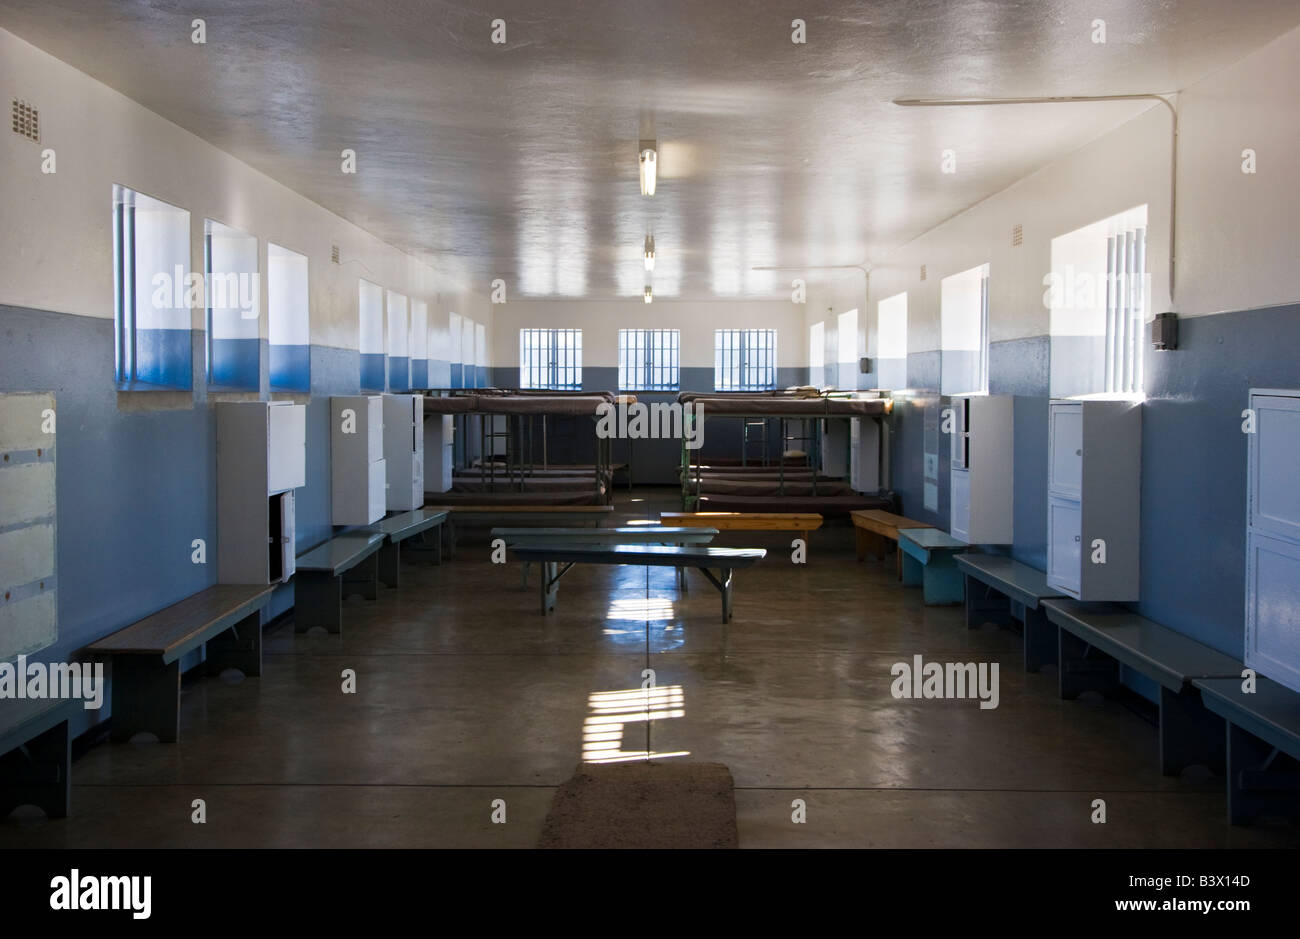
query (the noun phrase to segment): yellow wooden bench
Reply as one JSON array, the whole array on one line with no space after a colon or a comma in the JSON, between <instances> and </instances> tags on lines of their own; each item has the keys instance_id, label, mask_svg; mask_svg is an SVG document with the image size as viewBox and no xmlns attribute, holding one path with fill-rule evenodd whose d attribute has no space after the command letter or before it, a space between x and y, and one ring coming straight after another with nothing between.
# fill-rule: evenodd
<instances>
[{"instance_id":1,"label":"yellow wooden bench","mask_svg":"<svg viewBox=\"0 0 1300 939\"><path fill-rule=\"evenodd\" d=\"M886 541L897 542L899 529L930 528L934 526L882 510L858 510L850 513L855 529L857 561L862 561L869 553L883 561ZM902 580L902 557L901 552L896 551L896 561L898 580Z\"/></svg>"},{"instance_id":2,"label":"yellow wooden bench","mask_svg":"<svg viewBox=\"0 0 1300 939\"><path fill-rule=\"evenodd\" d=\"M660 512L661 523L668 525L714 528L722 531L799 531L806 545L810 531L820 528L823 522L822 515L815 513L701 512Z\"/></svg>"}]
</instances>

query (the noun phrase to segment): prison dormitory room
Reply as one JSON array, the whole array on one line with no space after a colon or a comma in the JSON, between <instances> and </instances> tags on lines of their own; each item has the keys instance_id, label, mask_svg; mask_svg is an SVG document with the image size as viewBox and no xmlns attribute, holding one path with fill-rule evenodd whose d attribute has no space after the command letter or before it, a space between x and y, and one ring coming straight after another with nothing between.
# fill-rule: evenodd
<instances>
[{"instance_id":1,"label":"prison dormitory room","mask_svg":"<svg viewBox=\"0 0 1300 939\"><path fill-rule=\"evenodd\" d=\"M89 851L134 848L135 872L176 878L211 847L242 853L169 893L209 889L274 848L319 849L274 870L295 877L337 849L899 849L895 886L959 849L1051 849L1048 860L963 862L963 881L1065 891L1060 863L1110 872L1078 902L1252 903L1282 849L1300 847L1300 117L1300 4L1272 0L849 2L289 2L6 0L0 6L0 85L12 118L0 145L0 848L43 880L7 903L85 910L108 901ZM1174 852L1148 870L1117 849Z\"/></svg>"}]
</instances>

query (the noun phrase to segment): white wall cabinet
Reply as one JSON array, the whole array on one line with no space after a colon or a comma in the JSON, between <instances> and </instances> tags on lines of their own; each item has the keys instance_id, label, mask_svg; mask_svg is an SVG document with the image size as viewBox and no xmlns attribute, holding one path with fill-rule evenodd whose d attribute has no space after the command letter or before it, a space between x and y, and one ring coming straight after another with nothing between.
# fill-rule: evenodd
<instances>
[{"instance_id":1,"label":"white wall cabinet","mask_svg":"<svg viewBox=\"0 0 1300 939\"><path fill-rule=\"evenodd\" d=\"M386 509L386 489L387 481L383 440L384 436L383 399L381 395L331 396L331 439L332 523L337 526L369 524L383 517Z\"/></svg>"},{"instance_id":2,"label":"white wall cabinet","mask_svg":"<svg viewBox=\"0 0 1300 939\"><path fill-rule=\"evenodd\" d=\"M1140 570L1141 406L1135 402L1108 400L1052 400L1049 410L1048 508L1047 521L1048 585L1083 601L1133 602L1140 598Z\"/></svg>"},{"instance_id":3,"label":"white wall cabinet","mask_svg":"<svg viewBox=\"0 0 1300 939\"><path fill-rule=\"evenodd\" d=\"M306 484L306 406L283 402L218 402L217 406L218 581L222 583L271 583L287 581L293 573L296 551L294 490Z\"/></svg>"},{"instance_id":4,"label":"white wall cabinet","mask_svg":"<svg viewBox=\"0 0 1300 939\"><path fill-rule=\"evenodd\" d=\"M1251 390L1250 407L1254 415L1255 432L1248 435L1248 487L1245 645L1244 664L1296 691L1300 691L1300 488L1294 481L1300 453L1300 391Z\"/></svg>"},{"instance_id":5,"label":"white wall cabinet","mask_svg":"<svg viewBox=\"0 0 1300 939\"><path fill-rule=\"evenodd\" d=\"M419 395L391 395L383 395L384 455L387 477L386 507L390 511L408 511L424 505L424 442L423 397Z\"/></svg>"},{"instance_id":6,"label":"white wall cabinet","mask_svg":"<svg viewBox=\"0 0 1300 939\"><path fill-rule=\"evenodd\" d=\"M454 438L454 421L452 415L431 414L425 422L426 448L427 457L425 490L429 492L448 492L452 486Z\"/></svg>"},{"instance_id":7,"label":"white wall cabinet","mask_svg":"<svg viewBox=\"0 0 1300 939\"><path fill-rule=\"evenodd\" d=\"M952 398L950 532L955 537L972 544L1011 544L1013 539L1014 399L1010 396L964 396Z\"/></svg>"}]
</instances>

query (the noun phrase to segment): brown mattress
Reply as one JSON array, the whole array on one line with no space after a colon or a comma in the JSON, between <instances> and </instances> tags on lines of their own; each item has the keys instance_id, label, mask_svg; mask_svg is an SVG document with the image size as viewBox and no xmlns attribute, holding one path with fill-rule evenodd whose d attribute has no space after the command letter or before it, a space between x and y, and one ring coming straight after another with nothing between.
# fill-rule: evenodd
<instances>
[{"instance_id":1,"label":"brown mattress","mask_svg":"<svg viewBox=\"0 0 1300 939\"><path fill-rule=\"evenodd\" d=\"M424 396L423 409L424 415L439 414L449 414L468 413L473 411L476 397L472 395L460 395L450 397Z\"/></svg>"},{"instance_id":2,"label":"brown mattress","mask_svg":"<svg viewBox=\"0 0 1300 939\"><path fill-rule=\"evenodd\" d=\"M574 492L522 492L506 491L465 493L451 492L426 492L426 503L432 505L591 505L605 504L603 500L593 492L584 493Z\"/></svg>"},{"instance_id":3,"label":"brown mattress","mask_svg":"<svg viewBox=\"0 0 1300 939\"><path fill-rule=\"evenodd\" d=\"M452 492L479 492L486 491L501 492L505 491L520 492L597 492L597 482L594 476L580 477L525 477L521 480L517 478L512 479L502 473L493 481L490 477L468 476L454 476ZM602 483L600 492L605 488Z\"/></svg>"},{"instance_id":4,"label":"brown mattress","mask_svg":"<svg viewBox=\"0 0 1300 939\"><path fill-rule=\"evenodd\" d=\"M867 509L883 509L889 511L897 511L896 499L892 492L868 495L800 497L770 497L735 495L701 495L696 507L696 511L781 512L815 512L827 517L848 515L852 511Z\"/></svg>"},{"instance_id":5,"label":"brown mattress","mask_svg":"<svg viewBox=\"0 0 1300 939\"><path fill-rule=\"evenodd\" d=\"M701 481L699 488L700 494L769 497L794 496L847 496L855 494L853 489L847 483L840 482L817 483L815 492L812 481L772 480L728 480L706 479Z\"/></svg>"},{"instance_id":6,"label":"brown mattress","mask_svg":"<svg viewBox=\"0 0 1300 939\"><path fill-rule=\"evenodd\" d=\"M832 416L877 416L887 413L888 399L866 399L777 397L765 398L740 395L736 396L698 396L688 399L678 399L693 401L706 417L723 416L810 418Z\"/></svg>"}]
</instances>

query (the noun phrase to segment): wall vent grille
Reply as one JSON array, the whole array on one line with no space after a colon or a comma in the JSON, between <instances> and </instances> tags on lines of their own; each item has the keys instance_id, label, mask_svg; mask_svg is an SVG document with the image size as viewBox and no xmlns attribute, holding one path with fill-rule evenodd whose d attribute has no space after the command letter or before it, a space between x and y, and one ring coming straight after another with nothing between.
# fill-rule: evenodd
<instances>
[{"instance_id":1,"label":"wall vent grille","mask_svg":"<svg viewBox=\"0 0 1300 939\"><path fill-rule=\"evenodd\" d=\"M332 245L331 256L332 263L339 264L340 262L340 249L338 245Z\"/></svg>"},{"instance_id":2,"label":"wall vent grille","mask_svg":"<svg viewBox=\"0 0 1300 939\"><path fill-rule=\"evenodd\" d=\"M36 107L24 101L17 99L12 100L12 128L14 132L38 144L40 140L39 113Z\"/></svg>"},{"instance_id":3,"label":"wall vent grille","mask_svg":"<svg viewBox=\"0 0 1300 939\"><path fill-rule=\"evenodd\" d=\"M1023 227L1021 224L1017 224L1013 227L1012 236L1012 246L1018 247L1022 245L1023 239Z\"/></svg>"},{"instance_id":4,"label":"wall vent grille","mask_svg":"<svg viewBox=\"0 0 1300 939\"><path fill-rule=\"evenodd\" d=\"M926 265L921 265L920 270L920 280L924 282L927 278L927 274Z\"/></svg>"}]
</instances>

